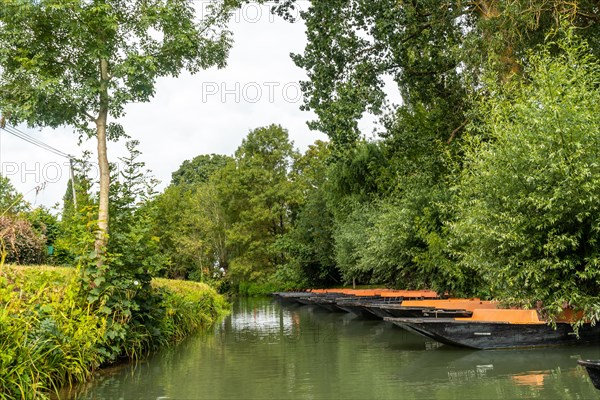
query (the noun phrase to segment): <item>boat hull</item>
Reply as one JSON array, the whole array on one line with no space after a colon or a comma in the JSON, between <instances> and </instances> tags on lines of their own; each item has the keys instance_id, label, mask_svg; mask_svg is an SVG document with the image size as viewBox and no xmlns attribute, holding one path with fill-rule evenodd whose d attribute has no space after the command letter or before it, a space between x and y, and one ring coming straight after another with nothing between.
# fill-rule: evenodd
<instances>
[{"instance_id":1,"label":"boat hull","mask_svg":"<svg viewBox=\"0 0 600 400\"><path fill-rule=\"evenodd\" d=\"M383 319L389 317L393 317L393 315L391 315L385 311L385 307L383 307L379 304L371 304L364 306L366 310L375 315L381 319Z\"/></svg>"},{"instance_id":2,"label":"boat hull","mask_svg":"<svg viewBox=\"0 0 600 400\"><path fill-rule=\"evenodd\" d=\"M387 318L386 320L413 332L433 339L444 344L477 349L494 349L551 346L593 342L600 341L600 325L592 326L587 324L579 328L579 337L574 333L571 325L567 323L557 323L555 328L544 323L520 324L514 324L503 322L477 322L459 321L449 318Z\"/></svg>"},{"instance_id":3,"label":"boat hull","mask_svg":"<svg viewBox=\"0 0 600 400\"><path fill-rule=\"evenodd\" d=\"M272 294L273 298L283 304L304 304L299 300L301 299L310 297L313 294L306 292L276 292Z\"/></svg>"},{"instance_id":4,"label":"boat hull","mask_svg":"<svg viewBox=\"0 0 600 400\"><path fill-rule=\"evenodd\" d=\"M338 306L346 311L364 319L381 319L380 317L372 313L360 303L343 303Z\"/></svg>"},{"instance_id":5,"label":"boat hull","mask_svg":"<svg viewBox=\"0 0 600 400\"><path fill-rule=\"evenodd\" d=\"M350 313L352 313L363 319L383 319L384 316L379 315L373 311L374 307L371 306L390 304L399 304L403 301L403 297L385 297L375 296L371 298L363 298L340 301L336 304L341 308Z\"/></svg>"},{"instance_id":6,"label":"boat hull","mask_svg":"<svg viewBox=\"0 0 600 400\"><path fill-rule=\"evenodd\" d=\"M585 367L588 374L595 388L600 390L600 360L579 360L577 363Z\"/></svg>"},{"instance_id":7,"label":"boat hull","mask_svg":"<svg viewBox=\"0 0 600 400\"><path fill-rule=\"evenodd\" d=\"M345 310L344 310L338 306L337 301L336 299L332 298L313 298L313 304L314 304L330 312L345 312Z\"/></svg>"}]
</instances>

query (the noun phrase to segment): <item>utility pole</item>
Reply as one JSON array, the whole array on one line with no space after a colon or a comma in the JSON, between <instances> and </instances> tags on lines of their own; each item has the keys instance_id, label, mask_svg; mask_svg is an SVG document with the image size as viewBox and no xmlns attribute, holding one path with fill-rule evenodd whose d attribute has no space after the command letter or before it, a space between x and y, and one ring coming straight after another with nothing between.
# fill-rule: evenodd
<instances>
[{"instance_id":1,"label":"utility pole","mask_svg":"<svg viewBox=\"0 0 600 400\"><path fill-rule=\"evenodd\" d=\"M73 158L69 156L70 170L70 175L72 187L72 192L74 208L77 213L77 204L76 195L75 182L74 171Z\"/></svg>"}]
</instances>

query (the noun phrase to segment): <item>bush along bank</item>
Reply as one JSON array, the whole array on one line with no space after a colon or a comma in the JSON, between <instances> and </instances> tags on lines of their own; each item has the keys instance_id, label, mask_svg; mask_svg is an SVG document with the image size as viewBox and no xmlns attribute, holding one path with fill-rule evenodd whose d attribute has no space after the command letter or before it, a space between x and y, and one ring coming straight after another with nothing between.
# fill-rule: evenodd
<instances>
[{"instance_id":1,"label":"bush along bank","mask_svg":"<svg viewBox=\"0 0 600 400\"><path fill-rule=\"evenodd\" d=\"M96 369L126 358L135 358L179 340L192 333L208 327L228 311L228 304L217 292L205 284L158 279L150 283L134 279L110 280L108 270L101 276L88 276L83 269L43 267L18 267L4 266L0 272L0 393L0 399L23 399L44 398L61 387L88 380Z\"/></svg>"}]
</instances>

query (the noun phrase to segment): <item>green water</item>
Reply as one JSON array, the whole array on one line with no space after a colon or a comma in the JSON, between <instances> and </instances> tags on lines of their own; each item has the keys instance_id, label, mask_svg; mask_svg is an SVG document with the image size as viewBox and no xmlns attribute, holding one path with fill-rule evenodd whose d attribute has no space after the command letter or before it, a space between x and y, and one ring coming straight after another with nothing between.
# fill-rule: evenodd
<instances>
[{"instance_id":1,"label":"green water","mask_svg":"<svg viewBox=\"0 0 600 400\"><path fill-rule=\"evenodd\" d=\"M93 382L78 388L72 399L344 399L521 399L587 399L600 398L600 391L595 390L584 370L576 364L579 358L600 358L600 346L584 346L528 350L476 351L443 346L406 332L388 323L358 319L349 314L336 314L305 306L282 306L268 299L248 299L239 301L234 305L232 314L207 334L192 338L177 346L154 355L144 362L103 372Z\"/></svg>"}]
</instances>

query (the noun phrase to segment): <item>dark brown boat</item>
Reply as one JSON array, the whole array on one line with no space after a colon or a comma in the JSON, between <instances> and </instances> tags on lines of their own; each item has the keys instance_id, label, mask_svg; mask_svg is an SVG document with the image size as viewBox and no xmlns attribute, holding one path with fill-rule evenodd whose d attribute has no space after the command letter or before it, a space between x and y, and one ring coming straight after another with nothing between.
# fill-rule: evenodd
<instances>
[{"instance_id":1,"label":"dark brown boat","mask_svg":"<svg viewBox=\"0 0 600 400\"><path fill-rule=\"evenodd\" d=\"M593 384L596 389L600 390L600 360L578 360L578 364L584 366Z\"/></svg>"},{"instance_id":2,"label":"dark brown boat","mask_svg":"<svg viewBox=\"0 0 600 400\"><path fill-rule=\"evenodd\" d=\"M428 337L445 344L478 349L490 349L536 347L596 342L600 340L600 325L583 324L578 330L579 338L575 333L569 319L556 321L556 327L548 325L546 321L542 320L536 310L488 309L475 309L471 318L386 318L386 320L413 332Z\"/></svg>"}]
</instances>

